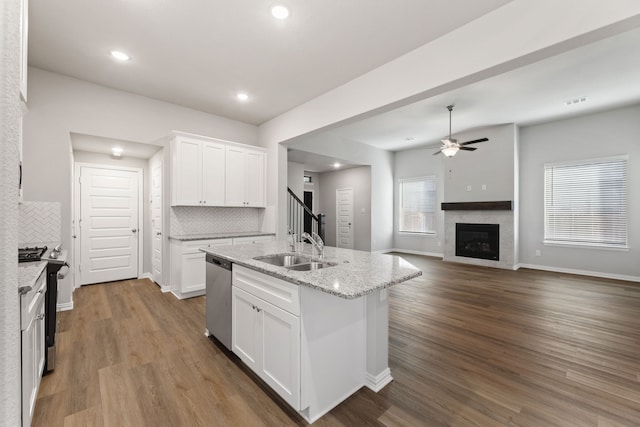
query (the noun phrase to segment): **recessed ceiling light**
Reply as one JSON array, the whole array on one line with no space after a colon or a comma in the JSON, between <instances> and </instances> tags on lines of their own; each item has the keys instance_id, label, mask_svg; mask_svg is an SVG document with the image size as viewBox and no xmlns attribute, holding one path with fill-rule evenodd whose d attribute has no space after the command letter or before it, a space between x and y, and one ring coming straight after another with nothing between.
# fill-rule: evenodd
<instances>
[{"instance_id":1,"label":"recessed ceiling light","mask_svg":"<svg viewBox=\"0 0 640 427\"><path fill-rule=\"evenodd\" d=\"M238 100L243 101L247 101L249 98L248 94L243 92L238 92L236 96Z\"/></svg>"},{"instance_id":2,"label":"recessed ceiling light","mask_svg":"<svg viewBox=\"0 0 640 427\"><path fill-rule=\"evenodd\" d=\"M113 146L112 151L113 156L118 157L120 157L121 156L123 152L123 148L119 147L114 147Z\"/></svg>"},{"instance_id":3,"label":"recessed ceiling light","mask_svg":"<svg viewBox=\"0 0 640 427\"><path fill-rule=\"evenodd\" d=\"M337 162L336 163L335 162L333 166L334 168L338 168L342 165L341 164Z\"/></svg>"},{"instance_id":4,"label":"recessed ceiling light","mask_svg":"<svg viewBox=\"0 0 640 427\"><path fill-rule=\"evenodd\" d=\"M274 5L271 9L271 13L274 18L281 20L287 19L288 18L290 13L289 9L285 6L280 4L276 5Z\"/></svg>"},{"instance_id":5,"label":"recessed ceiling light","mask_svg":"<svg viewBox=\"0 0 640 427\"><path fill-rule=\"evenodd\" d=\"M131 59L131 57L127 54L121 51L115 50L111 50L110 53L111 56L116 59L120 61L127 61Z\"/></svg>"}]
</instances>

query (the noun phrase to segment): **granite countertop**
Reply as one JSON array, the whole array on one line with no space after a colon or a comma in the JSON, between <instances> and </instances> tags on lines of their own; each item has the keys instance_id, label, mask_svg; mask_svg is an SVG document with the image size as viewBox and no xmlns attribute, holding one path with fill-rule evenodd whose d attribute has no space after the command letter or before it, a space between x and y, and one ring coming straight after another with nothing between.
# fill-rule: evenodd
<instances>
[{"instance_id":1,"label":"granite countertop","mask_svg":"<svg viewBox=\"0 0 640 427\"><path fill-rule=\"evenodd\" d=\"M184 241L199 240L217 239L228 238L247 237L258 236L264 236L275 235L275 233L268 233L256 231L252 232L223 232L219 233L197 234L198 235L190 234L178 234L170 235L168 239Z\"/></svg>"},{"instance_id":2,"label":"granite countertop","mask_svg":"<svg viewBox=\"0 0 640 427\"><path fill-rule=\"evenodd\" d=\"M33 287L36 281L42 272L47 266L48 263L45 259L40 261L35 261L29 262L19 263L18 274L18 287L24 287L26 286Z\"/></svg>"},{"instance_id":3,"label":"granite countertop","mask_svg":"<svg viewBox=\"0 0 640 427\"><path fill-rule=\"evenodd\" d=\"M266 255L291 253L290 241L273 241L239 245L201 248L201 251L217 256L246 267L289 282L311 287L343 298L350 299L357 298L380 289L401 283L422 275L421 271L399 256L330 247L325 247L323 261L337 264L336 266L310 271L296 271L263 262L252 258ZM319 258L311 244L304 243L297 243L297 254L309 256L315 259Z\"/></svg>"}]
</instances>

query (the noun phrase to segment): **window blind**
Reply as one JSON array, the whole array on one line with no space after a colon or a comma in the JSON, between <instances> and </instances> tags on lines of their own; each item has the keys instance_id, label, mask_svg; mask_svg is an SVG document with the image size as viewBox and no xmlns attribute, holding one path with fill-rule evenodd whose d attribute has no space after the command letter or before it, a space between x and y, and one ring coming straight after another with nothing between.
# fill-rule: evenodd
<instances>
[{"instance_id":1,"label":"window blind","mask_svg":"<svg viewBox=\"0 0 640 427\"><path fill-rule=\"evenodd\" d=\"M627 247L628 242L627 225L627 156L568 163L545 164L544 212L545 230L545 242L617 247Z\"/></svg>"},{"instance_id":2,"label":"window blind","mask_svg":"<svg viewBox=\"0 0 640 427\"><path fill-rule=\"evenodd\" d=\"M401 179L399 189L399 231L404 232L408 232L432 234L436 232L436 176L427 176L425 177Z\"/></svg>"}]
</instances>

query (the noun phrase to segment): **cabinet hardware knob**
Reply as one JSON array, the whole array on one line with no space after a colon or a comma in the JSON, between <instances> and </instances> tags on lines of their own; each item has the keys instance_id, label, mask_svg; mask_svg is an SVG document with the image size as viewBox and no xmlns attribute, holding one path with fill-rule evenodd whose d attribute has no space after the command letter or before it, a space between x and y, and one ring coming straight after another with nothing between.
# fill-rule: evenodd
<instances>
[{"instance_id":1,"label":"cabinet hardware knob","mask_svg":"<svg viewBox=\"0 0 640 427\"><path fill-rule=\"evenodd\" d=\"M156 232L156 235L159 236L163 233L160 232Z\"/></svg>"},{"instance_id":2,"label":"cabinet hardware knob","mask_svg":"<svg viewBox=\"0 0 640 427\"><path fill-rule=\"evenodd\" d=\"M133 228L135 229L132 229L132 232L135 233L137 232L137 229Z\"/></svg>"},{"instance_id":3,"label":"cabinet hardware knob","mask_svg":"<svg viewBox=\"0 0 640 427\"><path fill-rule=\"evenodd\" d=\"M261 312L262 310L261 309L256 307L257 312Z\"/></svg>"}]
</instances>

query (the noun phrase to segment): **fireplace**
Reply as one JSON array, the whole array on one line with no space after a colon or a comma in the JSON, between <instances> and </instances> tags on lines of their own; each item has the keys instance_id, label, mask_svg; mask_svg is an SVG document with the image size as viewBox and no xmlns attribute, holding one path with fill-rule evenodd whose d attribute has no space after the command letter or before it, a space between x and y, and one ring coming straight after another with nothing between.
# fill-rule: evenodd
<instances>
[{"instance_id":1,"label":"fireplace","mask_svg":"<svg viewBox=\"0 0 640 427\"><path fill-rule=\"evenodd\" d=\"M499 224L456 223L455 246L455 255L458 256L499 261Z\"/></svg>"}]
</instances>

